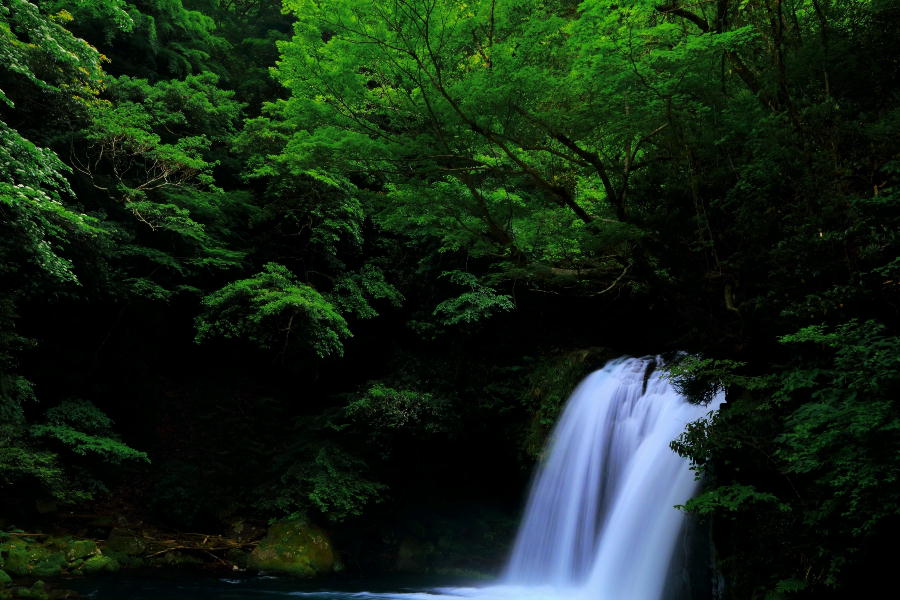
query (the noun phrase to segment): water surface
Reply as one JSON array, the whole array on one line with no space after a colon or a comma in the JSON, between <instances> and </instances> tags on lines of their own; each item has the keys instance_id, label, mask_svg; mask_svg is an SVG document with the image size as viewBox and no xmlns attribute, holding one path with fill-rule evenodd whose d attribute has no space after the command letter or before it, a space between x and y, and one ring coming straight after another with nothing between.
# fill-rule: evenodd
<instances>
[{"instance_id":1,"label":"water surface","mask_svg":"<svg viewBox=\"0 0 900 600\"><path fill-rule=\"evenodd\" d=\"M313 600L568 600L577 596L563 589L482 584L477 587L466 581L442 581L431 578L396 578L368 580L345 580L325 582L309 582L287 577L266 576L214 577L192 573L152 573L145 575L113 575L100 578L68 580L64 585L94 600L255 600L286 598Z\"/></svg>"}]
</instances>

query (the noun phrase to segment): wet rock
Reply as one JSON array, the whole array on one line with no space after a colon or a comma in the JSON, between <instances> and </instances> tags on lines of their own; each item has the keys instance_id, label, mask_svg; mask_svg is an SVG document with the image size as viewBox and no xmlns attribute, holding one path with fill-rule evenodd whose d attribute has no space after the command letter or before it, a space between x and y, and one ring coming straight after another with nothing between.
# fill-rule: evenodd
<instances>
[{"instance_id":1,"label":"wet rock","mask_svg":"<svg viewBox=\"0 0 900 600\"><path fill-rule=\"evenodd\" d=\"M100 552L97 545L93 540L69 540L63 549L63 553L67 561L72 562L80 559L84 559Z\"/></svg>"},{"instance_id":2,"label":"wet rock","mask_svg":"<svg viewBox=\"0 0 900 600\"><path fill-rule=\"evenodd\" d=\"M80 569L83 573L88 574L111 573L119 570L120 566L116 560L108 556L102 555L95 555L84 562Z\"/></svg>"},{"instance_id":3,"label":"wet rock","mask_svg":"<svg viewBox=\"0 0 900 600\"><path fill-rule=\"evenodd\" d=\"M30 565L30 574L40 577L52 577L60 575L66 567L66 560L64 554L57 552L53 552L41 558Z\"/></svg>"},{"instance_id":4,"label":"wet rock","mask_svg":"<svg viewBox=\"0 0 900 600\"><path fill-rule=\"evenodd\" d=\"M139 568L147 565L146 564L142 557L130 555L108 549L104 549L103 554L114 560L119 564L120 568L125 568L129 569L134 568Z\"/></svg>"},{"instance_id":5,"label":"wet rock","mask_svg":"<svg viewBox=\"0 0 900 600\"><path fill-rule=\"evenodd\" d=\"M20 538L13 538L2 545L5 552L4 570L13 575L22 576L31 574L35 564L45 560L51 555L51 551L39 544L32 544Z\"/></svg>"},{"instance_id":6,"label":"wet rock","mask_svg":"<svg viewBox=\"0 0 900 600\"><path fill-rule=\"evenodd\" d=\"M30 598L38 600L49 600L49 595L42 580L38 580L29 588L25 588L25 587L17 589L13 597L20 598Z\"/></svg>"},{"instance_id":7,"label":"wet rock","mask_svg":"<svg viewBox=\"0 0 900 600\"><path fill-rule=\"evenodd\" d=\"M324 531L317 527L299 520L288 520L275 523L270 527L266 536L249 556L248 566L255 569L289 574L301 577L309 577L334 572L336 556L330 541Z\"/></svg>"}]
</instances>

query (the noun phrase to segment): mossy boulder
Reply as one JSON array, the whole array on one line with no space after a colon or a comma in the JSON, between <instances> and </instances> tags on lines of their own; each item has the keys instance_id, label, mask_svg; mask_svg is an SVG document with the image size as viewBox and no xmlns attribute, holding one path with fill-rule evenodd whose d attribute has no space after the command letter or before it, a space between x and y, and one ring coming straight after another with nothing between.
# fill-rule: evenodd
<instances>
[{"instance_id":1,"label":"mossy boulder","mask_svg":"<svg viewBox=\"0 0 900 600\"><path fill-rule=\"evenodd\" d=\"M72 562L92 556L99 553L97 543L92 540L69 540L63 548L63 554L68 562Z\"/></svg>"},{"instance_id":2,"label":"mossy boulder","mask_svg":"<svg viewBox=\"0 0 900 600\"><path fill-rule=\"evenodd\" d=\"M270 527L266 536L249 556L248 566L254 569L284 573L306 578L334 572L336 556L329 538L320 528L298 520L287 520L275 523Z\"/></svg>"},{"instance_id":3,"label":"mossy boulder","mask_svg":"<svg viewBox=\"0 0 900 600\"><path fill-rule=\"evenodd\" d=\"M97 545L93 540L76 540L69 537L45 537L40 541L34 537L14 536L0 543L0 558L2 558L2 568L11 575L20 576L55 577L77 569L85 559L99 553Z\"/></svg>"},{"instance_id":4,"label":"mossy boulder","mask_svg":"<svg viewBox=\"0 0 900 600\"><path fill-rule=\"evenodd\" d=\"M4 543L2 549L5 555L4 570L13 575L23 576L31 574L35 564L42 562L49 558L53 554L50 550L39 544L34 543L30 543L20 538L14 538Z\"/></svg>"},{"instance_id":5,"label":"mossy boulder","mask_svg":"<svg viewBox=\"0 0 900 600\"><path fill-rule=\"evenodd\" d=\"M14 597L21 598L30 598L38 600L49 600L49 595L46 589L43 581L38 580L29 588L18 588L15 593Z\"/></svg>"},{"instance_id":6,"label":"mossy boulder","mask_svg":"<svg viewBox=\"0 0 900 600\"><path fill-rule=\"evenodd\" d=\"M31 566L30 574L40 577L52 577L60 575L66 567L66 560L64 555L58 552L54 552L47 555L34 562Z\"/></svg>"},{"instance_id":7,"label":"mossy boulder","mask_svg":"<svg viewBox=\"0 0 900 600\"><path fill-rule=\"evenodd\" d=\"M95 555L84 562L80 567L81 571L86 574L90 574L109 573L118 571L120 566L116 560L108 556L102 555Z\"/></svg>"}]
</instances>

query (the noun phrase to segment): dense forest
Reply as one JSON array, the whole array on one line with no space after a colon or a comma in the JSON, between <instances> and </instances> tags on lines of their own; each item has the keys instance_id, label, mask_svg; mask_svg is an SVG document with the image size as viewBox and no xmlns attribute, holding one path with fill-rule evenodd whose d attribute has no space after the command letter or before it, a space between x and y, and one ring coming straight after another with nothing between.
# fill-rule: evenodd
<instances>
[{"instance_id":1,"label":"dense forest","mask_svg":"<svg viewBox=\"0 0 900 600\"><path fill-rule=\"evenodd\" d=\"M685 508L709 525L727 598L856 598L861 587L888 576L900 506L900 3L895 0L635 0L113 0L0 0L0 530L35 532L77 526L75 514L109 515L174 531L226 532L238 521L261 524L294 516L328 530L349 570L390 570L402 545L413 567L495 570L508 548L531 469L566 396L580 377L618 355L665 355L678 388L698 403L725 389L729 401L718 414L692 424L671 446L692 461L705 487Z\"/></svg>"}]
</instances>

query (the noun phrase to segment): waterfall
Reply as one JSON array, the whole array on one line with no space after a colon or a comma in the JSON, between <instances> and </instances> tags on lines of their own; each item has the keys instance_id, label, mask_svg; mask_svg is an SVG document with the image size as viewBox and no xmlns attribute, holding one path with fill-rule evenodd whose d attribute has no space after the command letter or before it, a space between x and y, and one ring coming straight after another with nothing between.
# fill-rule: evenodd
<instances>
[{"instance_id":1,"label":"waterfall","mask_svg":"<svg viewBox=\"0 0 900 600\"><path fill-rule=\"evenodd\" d=\"M573 392L551 436L544 459L537 472L504 579L508 584L518 586L550 586L599 600L661 600L679 534L684 524L684 514L673 506L684 503L695 493L697 484L687 462L668 447L689 422L699 419L723 403L720 395L708 406L691 404L678 394L662 373L655 369L656 358L626 358L613 361L586 378Z\"/></svg>"},{"instance_id":2,"label":"waterfall","mask_svg":"<svg viewBox=\"0 0 900 600\"><path fill-rule=\"evenodd\" d=\"M338 595L334 598L409 600L668 600L680 596L680 586L666 580L684 564L673 559L686 516L673 506L684 503L696 492L697 484L686 460L674 453L668 445L684 431L686 425L717 409L725 399L720 394L708 405L692 405L678 394L657 366L659 358L624 358L615 360L586 378L571 395L555 428L531 488L525 512L506 571L499 585L476 588L470 587L436 588L423 592Z\"/></svg>"}]
</instances>

